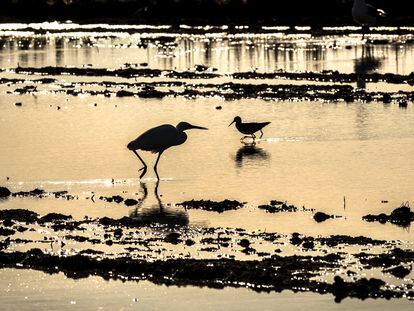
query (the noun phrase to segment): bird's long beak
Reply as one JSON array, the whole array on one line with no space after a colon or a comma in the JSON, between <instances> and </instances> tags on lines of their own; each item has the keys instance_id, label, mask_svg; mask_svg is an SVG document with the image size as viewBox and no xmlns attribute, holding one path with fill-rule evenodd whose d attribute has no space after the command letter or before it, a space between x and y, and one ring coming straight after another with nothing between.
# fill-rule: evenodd
<instances>
[{"instance_id":1,"label":"bird's long beak","mask_svg":"<svg viewBox=\"0 0 414 311\"><path fill-rule=\"evenodd\" d=\"M236 121L233 120L229 125L228 127L229 127Z\"/></svg>"},{"instance_id":2,"label":"bird's long beak","mask_svg":"<svg viewBox=\"0 0 414 311\"><path fill-rule=\"evenodd\" d=\"M199 126L191 125L190 129L195 129L208 130L208 128L203 127Z\"/></svg>"}]
</instances>

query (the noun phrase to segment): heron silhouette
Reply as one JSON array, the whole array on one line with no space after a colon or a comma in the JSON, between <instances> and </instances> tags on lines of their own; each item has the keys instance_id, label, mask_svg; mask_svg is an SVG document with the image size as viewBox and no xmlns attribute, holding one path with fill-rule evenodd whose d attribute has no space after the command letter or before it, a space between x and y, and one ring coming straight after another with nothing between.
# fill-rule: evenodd
<instances>
[{"instance_id":1,"label":"heron silhouette","mask_svg":"<svg viewBox=\"0 0 414 311\"><path fill-rule=\"evenodd\" d=\"M254 141L256 137L254 133L260 131L261 135L260 134L260 139L263 135L262 128L266 126L272 122L260 122L262 123L257 122L247 123L243 123L240 117L236 116L232 122L228 125L230 126L234 123L236 123L236 126L237 130L243 134L247 135L251 135ZM250 136L243 136L241 140L245 138Z\"/></svg>"},{"instance_id":2,"label":"heron silhouette","mask_svg":"<svg viewBox=\"0 0 414 311\"><path fill-rule=\"evenodd\" d=\"M149 129L134 140L127 144L127 148L135 153L144 166L139 171L143 170L139 178L141 178L147 173L147 166L146 164L138 153L137 150L149 151L158 154L154 168L158 180L160 179L157 171L157 167L160 157L165 150L171 147L183 144L187 139L187 135L184 131L191 129L200 129L207 130L207 128L193 125L187 122L181 122L176 126L165 124Z\"/></svg>"}]
</instances>

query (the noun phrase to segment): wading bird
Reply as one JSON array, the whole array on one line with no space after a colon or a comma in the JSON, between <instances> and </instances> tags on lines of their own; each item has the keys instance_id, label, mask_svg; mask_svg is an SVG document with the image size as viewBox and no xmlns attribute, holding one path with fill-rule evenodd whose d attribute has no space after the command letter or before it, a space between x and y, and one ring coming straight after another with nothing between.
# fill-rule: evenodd
<instances>
[{"instance_id":1,"label":"wading bird","mask_svg":"<svg viewBox=\"0 0 414 311\"><path fill-rule=\"evenodd\" d=\"M228 125L230 126L234 123L236 123L236 127L241 134L250 135L251 135L254 141L256 137L254 133L260 131L261 135L260 134L260 139L263 135L262 128L266 126L272 122L264 122L258 123L254 122L250 123L243 123L240 117L236 116L232 122ZM247 137L250 137L245 135L242 139L242 140Z\"/></svg>"},{"instance_id":2,"label":"wading bird","mask_svg":"<svg viewBox=\"0 0 414 311\"><path fill-rule=\"evenodd\" d=\"M187 135L184 131L191 129L200 129L207 130L207 128L193 125L186 122L180 122L176 127L172 125L168 124L161 125L148 130L127 145L127 148L135 153L144 166L139 171L143 170L139 178L141 178L146 174L147 166L136 150L151 151L149 152L158 153L158 157L154 166L154 170L158 180L160 179L157 171L157 167L161 154L167 149L171 147L183 144L187 139Z\"/></svg>"},{"instance_id":3,"label":"wading bird","mask_svg":"<svg viewBox=\"0 0 414 311\"><path fill-rule=\"evenodd\" d=\"M352 9L352 16L354 20L354 21L363 26L367 26L372 25L376 23L379 17L383 17L386 15L385 11L376 8L369 4L367 4L365 0L354 0L353 6Z\"/></svg>"}]
</instances>

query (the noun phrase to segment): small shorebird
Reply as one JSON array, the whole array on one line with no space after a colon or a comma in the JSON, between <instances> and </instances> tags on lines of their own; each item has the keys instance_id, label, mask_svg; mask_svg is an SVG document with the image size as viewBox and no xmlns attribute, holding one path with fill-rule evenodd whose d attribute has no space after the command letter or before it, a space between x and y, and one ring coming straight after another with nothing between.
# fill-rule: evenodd
<instances>
[{"instance_id":1,"label":"small shorebird","mask_svg":"<svg viewBox=\"0 0 414 311\"><path fill-rule=\"evenodd\" d=\"M184 131L191 129L200 129L207 130L207 128L193 125L186 122L181 122L176 126L165 124L149 129L127 145L127 148L135 153L144 166L139 171L143 171L140 176L141 179L145 174L147 170L147 165L140 156L137 151L138 150L150 151L154 153L158 153L158 157L154 166L154 170L158 180L160 179L157 171L157 167L161 154L167 149L171 147L183 144L187 139L187 135Z\"/></svg>"},{"instance_id":2,"label":"small shorebird","mask_svg":"<svg viewBox=\"0 0 414 311\"><path fill-rule=\"evenodd\" d=\"M355 22L356 22L361 25L366 26L372 25L376 23L377 22L379 17L383 17L386 15L385 11L376 8L369 4L367 4L365 0L354 0L352 10L352 16Z\"/></svg>"},{"instance_id":3,"label":"small shorebird","mask_svg":"<svg viewBox=\"0 0 414 311\"><path fill-rule=\"evenodd\" d=\"M230 126L234 123L236 123L236 127L241 134L250 135L251 135L254 141L256 137L254 133L260 131L260 134L261 132L260 139L263 135L262 128L266 126L272 122L260 122L244 123L242 122L240 117L236 116L232 122L228 125ZM250 137L245 135L242 139L242 140L247 137Z\"/></svg>"}]
</instances>

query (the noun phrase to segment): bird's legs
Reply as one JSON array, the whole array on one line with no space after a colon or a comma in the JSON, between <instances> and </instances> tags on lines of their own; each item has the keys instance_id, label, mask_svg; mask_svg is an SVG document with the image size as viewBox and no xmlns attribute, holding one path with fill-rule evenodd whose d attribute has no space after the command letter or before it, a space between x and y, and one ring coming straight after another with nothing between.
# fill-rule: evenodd
<instances>
[{"instance_id":1,"label":"bird's legs","mask_svg":"<svg viewBox=\"0 0 414 311\"><path fill-rule=\"evenodd\" d=\"M262 130L260 130L261 136L260 134L260 138L262 138L263 134Z\"/></svg>"},{"instance_id":2,"label":"bird's legs","mask_svg":"<svg viewBox=\"0 0 414 311\"><path fill-rule=\"evenodd\" d=\"M133 150L133 151L137 156L144 166L140 169L138 170L140 171L142 170L143 172L141 174L139 178L141 179L146 173L147 169L147 165L146 164L143 160L139 155L136 150Z\"/></svg>"},{"instance_id":3,"label":"bird's legs","mask_svg":"<svg viewBox=\"0 0 414 311\"><path fill-rule=\"evenodd\" d=\"M160 180L157 170L157 167L161 154L164 152L162 151L158 153L158 156L156 162L154 166L154 170L156 174L158 180Z\"/></svg>"},{"instance_id":4,"label":"bird's legs","mask_svg":"<svg viewBox=\"0 0 414 311\"><path fill-rule=\"evenodd\" d=\"M254 134L249 134L252 136L245 135L247 136L243 136L240 140L241 142L245 142L243 141L247 138L252 138L254 142L256 137Z\"/></svg>"}]
</instances>

